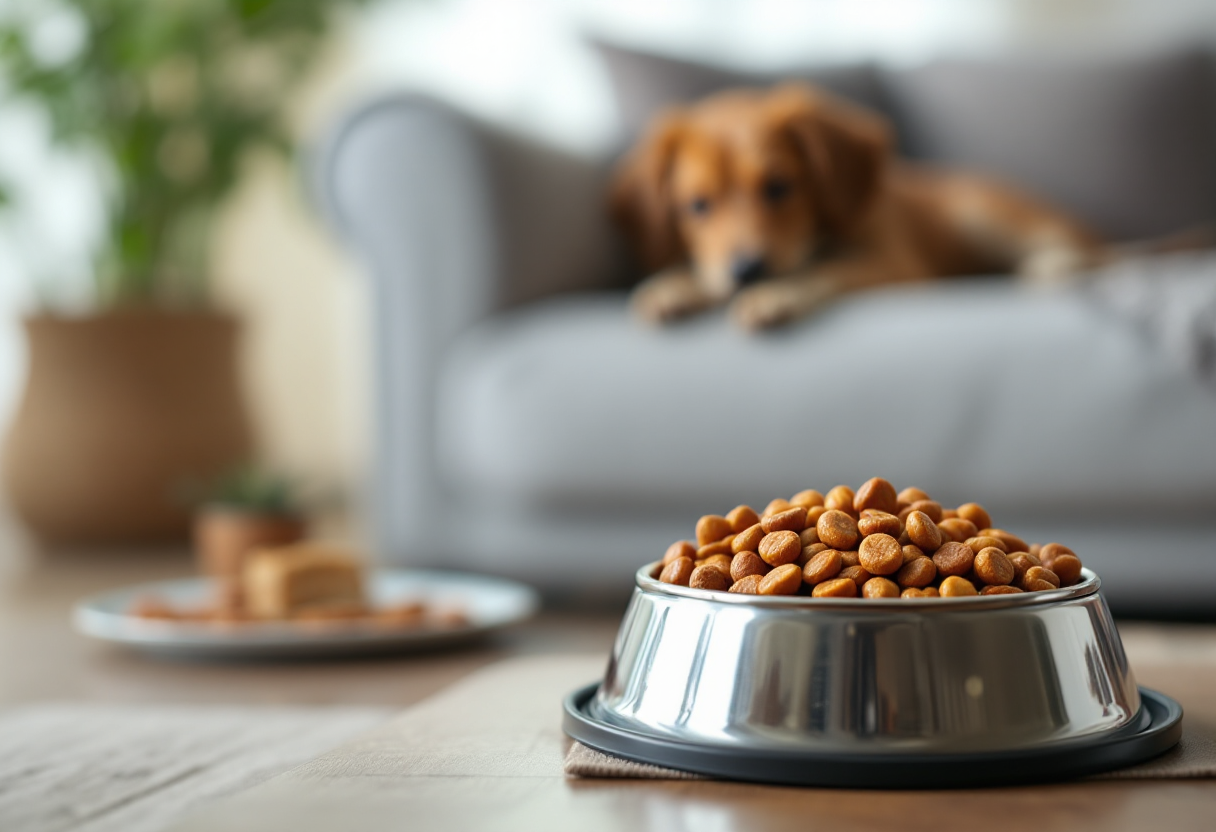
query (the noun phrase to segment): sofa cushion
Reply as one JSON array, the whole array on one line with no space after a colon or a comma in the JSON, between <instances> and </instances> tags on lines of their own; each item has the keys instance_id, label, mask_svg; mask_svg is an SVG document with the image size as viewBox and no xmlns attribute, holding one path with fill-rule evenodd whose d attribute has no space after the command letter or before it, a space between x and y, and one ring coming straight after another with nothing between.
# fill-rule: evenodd
<instances>
[{"instance_id":1,"label":"sofa cushion","mask_svg":"<svg viewBox=\"0 0 1216 832\"><path fill-rule=\"evenodd\" d=\"M744 335L716 314L662 330L637 324L619 295L582 296L537 305L489 320L466 335L443 366L437 418L439 467L462 505L480 504L702 511L843 482L855 485L870 475L884 475L900 486L916 484L948 503L981 496L988 508L1009 515L1212 510L1211 495L1216 492L1216 396L1079 293L1048 293L998 281L971 281L881 292L845 299L811 320L767 336Z\"/></svg>"},{"instance_id":2,"label":"sofa cushion","mask_svg":"<svg viewBox=\"0 0 1216 832\"><path fill-rule=\"evenodd\" d=\"M1210 55L1200 51L1119 57L1022 58L936 61L918 68L884 72L883 79L908 150L915 157L999 175L1070 210L1108 238L1122 240L1170 233L1192 224L1210 222L1216 214L1216 87Z\"/></svg>"},{"instance_id":3,"label":"sofa cushion","mask_svg":"<svg viewBox=\"0 0 1216 832\"><path fill-rule=\"evenodd\" d=\"M781 71L746 71L660 55L594 39L592 44L603 61L611 84L618 115L618 131L621 139L630 141L643 131L652 118L665 108L699 99L715 92L734 87L766 87L785 80L800 80L815 84L833 93L883 113L888 111L876 69L870 64L796 67Z\"/></svg>"}]
</instances>

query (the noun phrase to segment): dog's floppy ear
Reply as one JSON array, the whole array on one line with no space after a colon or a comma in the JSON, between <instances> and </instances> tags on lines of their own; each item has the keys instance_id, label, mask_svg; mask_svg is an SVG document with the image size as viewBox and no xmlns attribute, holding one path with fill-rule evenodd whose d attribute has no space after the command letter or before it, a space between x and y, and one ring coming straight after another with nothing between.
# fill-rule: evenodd
<instances>
[{"instance_id":1,"label":"dog's floppy ear","mask_svg":"<svg viewBox=\"0 0 1216 832\"><path fill-rule=\"evenodd\" d=\"M676 222L676 208L672 192L671 177L678 145L685 128L685 117L676 110L660 117L637 146L622 161L614 174L609 193L609 210L611 218L631 240L645 266L657 270L673 265L687 258Z\"/></svg>"},{"instance_id":2,"label":"dog's floppy ear","mask_svg":"<svg viewBox=\"0 0 1216 832\"><path fill-rule=\"evenodd\" d=\"M775 89L772 100L776 113L806 158L815 203L829 232L837 237L846 235L869 206L880 187L891 153L890 130L881 118L846 102L804 85L791 84Z\"/></svg>"}]
</instances>

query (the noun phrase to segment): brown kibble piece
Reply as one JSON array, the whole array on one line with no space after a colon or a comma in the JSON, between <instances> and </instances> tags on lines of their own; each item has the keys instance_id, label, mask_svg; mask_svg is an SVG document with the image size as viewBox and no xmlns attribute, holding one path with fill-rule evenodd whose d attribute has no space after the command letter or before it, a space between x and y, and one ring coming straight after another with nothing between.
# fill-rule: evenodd
<instances>
[{"instance_id":1,"label":"brown kibble piece","mask_svg":"<svg viewBox=\"0 0 1216 832\"><path fill-rule=\"evenodd\" d=\"M985 596L989 595L1012 594L1018 594L1024 591L1018 587L1007 585L989 585L980 590L979 594Z\"/></svg>"},{"instance_id":2,"label":"brown kibble piece","mask_svg":"<svg viewBox=\"0 0 1216 832\"><path fill-rule=\"evenodd\" d=\"M794 532L786 530L780 530L768 534L761 540L757 551L760 557L767 563L775 567L793 563L801 555L802 547L799 536Z\"/></svg>"},{"instance_id":3,"label":"brown kibble piece","mask_svg":"<svg viewBox=\"0 0 1216 832\"><path fill-rule=\"evenodd\" d=\"M783 511L768 515L761 520L761 526L766 533L784 530L800 532L804 529L806 522L806 510L800 506L794 506Z\"/></svg>"},{"instance_id":4,"label":"brown kibble piece","mask_svg":"<svg viewBox=\"0 0 1216 832\"><path fill-rule=\"evenodd\" d=\"M728 555L732 554L732 547L734 535L730 535L718 541L701 546L696 551L696 559L704 559L716 555Z\"/></svg>"},{"instance_id":5,"label":"brown kibble piece","mask_svg":"<svg viewBox=\"0 0 1216 832\"><path fill-rule=\"evenodd\" d=\"M1012 581L1013 584L1020 585L1027 570L1032 566L1037 566L1041 564L1038 559L1026 552L1018 552L1007 555L1015 570L1015 575Z\"/></svg>"},{"instance_id":6,"label":"brown kibble piece","mask_svg":"<svg viewBox=\"0 0 1216 832\"><path fill-rule=\"evenodd\" d=\"M732 552L736 554L743 551L757 551L759 545L765 534L761 524L757 523L736 535L732 541L731 546Z\"/></svg>"},{"instance_id":7,"label":"brown kibble piece","mask_svg":"<svg viewBox=\"0 0 1216 832\"><path fill-rule=\"evenodd\" d=\"M1009 553L1005 543L997 538L985 536L977 536L969 538L964 542L977 554L982 548L994 547L999 549L1003 552Z\"/></svg>"},{"instance_id":8,"label":"brown kibble piece","mask_svg":"<svg viewBox=\"0 0 1216 832\"><path fill-rule=\"evenodd\" d=\"M897 496L897 503L903 506L909 506L918 501L925 501L931 499L928 494L921 489L914 487L908 487L899 492Z\"/></svg>"},{"instance_id":9,"label":"brown kibble piece","mask_svg":"<svg viewBox=\"0 0 1216 832\"><path fill-rule=\"evenodd\" d=\"M670 563L662 569L659 578L660 582L688 587L691 575L694 570L694 564L692 558L680 557Z\"/></svg>"},{"instance_id":10,"label":"brown kibble piece","mask_svg":"<svg viewBox=\"0 0 1216 832\"><path fill-rule=\"evenodd\" d=\"M677 541L669 546L665 553L662 562L665 567L679 557L685 557L692 559L696 557L696 548L688 541Z\"/></svg>"},{"instance_id":11,"label":"brown kibble piece","mask_svg":"<svg viewBox=\"0 0 1216 832\"><path fill-rule=\"evenodd\" d=\"M860 559L857 550L840 550L843 567L860 566Z\"/></svg>"},{"instance_id":12,"label":"brown kibble piece","mask_svg":"<svg viewBox=\"0 0 1216 832\"><path fill-rule=\"evenodd\" d=\"M894 537L884 534L874 534L863 539L858 550L860 564L873 575L889 575L897 572L903 567L903 557L902 548Z\"/></svg>"},{"instance_id":13,"label":"brown kibble piece","mask_svg":"<svg viewBox=\"0 0 1216 832\"><path fill-rule=\"evenodd\" d=\"M726 515L726 519L730 525L733 533L739 533L760 522L760 518L753 509L746 505L740 505L733 509Z\"/></svg>"},{"instance_id":14,"label":"brown kibble piece","mask_svg":"<svg viewBox=\"0 0 1216 832\"><path fill-rule=\"evenodd\" d=\"M1043 564L1051 569L1051 562L1058 556L1064 554L1075 555L1075 552L1062 544L1053 542L1041 546L1038 555Z\"/></svg>"},{"instance_id":15,"label":"brown kibble piece","mask_svg":"<svg viewBox=\"0 0 1216 832\"><path fill-rule=\"evenodd\" d=\"M995 537L1005 543L1007 552L1028 551L1030 547L1024 540L1004 530L996 528L984 528L976 533L979 536Z\"/></svg>"},{"instance_id":16,"label":"brown kibble piece","mask_svg":"<svg viewBox=\"0 0 1216 832\"><path fill-rule=\"evenodd\" d=\"M796 564L788 563L774 569L761 579L758 589L760 595L792 595L796 593L801 585L802 579L802 571Z\"/></svg>"},{"instance_id":17,"label":"brown kibble piece","mask_svg":"<svg viewBox=\"0 0 1216 832\"><path fill-rule=\"evenodd\" d=\"M730 577L737 582L746 577L755 575L764 576L771 568L761 559L757 553L748 551L736 554L730 563Z\"/></svg>"},{"instance_id":18,"label":"brown kibble piece","mask_svg":"<svg viewBox=\"0 0 1216 832\"><path fill-rule=\"evenodd\" d=\"M812 597L855 597L858 593L858 585L852 580L842 577L816 585L812 591Z\"/></svg>"},{"instance_id":19,"label":"brown kibble piece","mask_svg":"<svg viewBox=\"0 0 1216 832\"><path fill-rule=\"evenodd\" d=\"M895 598L900 596L900 588L892 581L883 577L873 577L864 584L862 588L862 597L874 599L880 598Z\"/></svg>"},{"instance_id":20,"label":"brown kibble piece","mask_svg":"<svg viewBox=\"0 0 1216 832\"><path fill-rule=\"evenodd\" d=\"M901 587L923 588L933 582L937 575L937 568L930 558L921 556L905 563L896 574L896 581Z\"/></svg>"},{"instance_id":21,"label":"brown kibble piece","mask_svg":"<svg viewBox=\"0 0 1216 832\"><path fill-rule=\"evenodd\" d=\"M957 512L953 509L942 509L942 519L954 519L958 517Z\"/></svg>"},{"instance_id":22,"label":"brown kibble piece","mask_svg":"<svg viewBox=\"0 0 1216 832\"><path fill-rule=\"evenodd\" d=\"M824 497L819 491L812 489L808 489L799 492L789 499L789 503L793 505L799 505L806 509L824 505Z\"/></svg>"},{"instance_id":23,"label":"brown kibble piece","mask_svg":"<svg viewBox=\"0 0 1216 832\"><path fill-rule=\"evenodd\" d=\"M900 595L901 598L919 598L924 596L920 589L912 587L908 587L903 589Z\"/></svg>"},{"instance_id":24,"label":"brown kibble piece","mask_svg":"<svg viewBox=\"0 0 1216 832\"><path fill-rule=\"evenodd\" d=\"M857 523L860 534L866 536L873 534L885 534L898 537L903 529L903 524L898 516L876 509L865 509Z\"/></svg>"},{"instance_id":25,"label":"brown kibble piece","mask_svg":"<svg viewBox=\"0 0 1216 832\"><path fill-rule=\"evenodd\" d=\"M899 511L897 493L893 485L883 478L875 477L869 480L860 487L854 496L853 505L854 512L860 512L866 509L876 509L894 515Z\"/></svg>"},{"instance_id":26,"label":"brown kibble piece","mask_svg":"<svg viewBox=\"0 0 1216 832\"><path fill-rule=\"evenodd\" d=\"M859 532L856 522L852 516L840 510L834 509L824 512L819 518L816 525L819 539L833 548L842 550L851 549L857 542L859 538Z\"/></svg>"},{"instance_id":27,"label":"brown kibble piece","mask_svg":"<svg viewBox=\"0 0 1216 832\"><path fill-rule=\"evenodd\" d=\"M974 554L970 548L963 543L955 542L946 542L931 557L938 572L944 576L962 576L971 570L974 560Z\"/></svg>"},{"instance_id":28,"label":"brown kibble piece","mask_svg":"<svg viewBox=\"0 0 1216 832\"><path fill-rule=\"evenodd\" d=\"M992 526L992 522L988 513L983 507L976 503L967 503L959 506L956 510L958 518L969 520L979 529L984 529Z\"/></svg>"},{"instance_id":29,"label":"brown kibble piece","mask_svg":"<svg viewBox=\"0 0 1216 832\"><path fill-rule=\"evenodd\" d=\"M854 582L857 591L873 576L860 565L845 566L838 575L837 579L848 579Z\"/></svg>"},{"instance_id":30,"label":"brown kibble piece","mask_svg":"<svg viewBox=\"0 0 1216 832\"><path fill-rule=\"evenodd\" d=\"M937 524L945 539L961 542L971 537L977 536L978 530L972 522L960 518L944 519Z\"/></svg>"},{"instance_id":31,"label":"brown kibble piece","mask_svg":"<svg viewBox=\"0 0 1216 832\"><path fill-rule=\"evenodd\" d=\"M824 504L827 509L834 510L840 510L850 514L854 512L853 504L855 496L854 492L849 486L843 485L839 485L832 488L825 496Z\"/></svg>"},{"instance_id":32,"label":"brown kibble piece","mask_svg":"<svg viewBox=\"0 0 1216 832\"><path fill-rule=\"evenodd\" d=\"M837 577L843 568L839 551L831 549L825 549L812 557L803 568L803 581L812 586Z\"/></svg>"},{"instance_id":33,"label":"brown kibble piece","mask_svg":"<svg viewBox=\"0 0 1216 832\"><path fill-rule=\"evenodd\" d=\"M956 597L977 596L978 592L973 584L964 578L954 575L944 578L939 588L940 597Z\"/></svg>"},{"instance_id":34,"label":"brown kibble piece","mask_svg":"<svg viewBox=\"0 0 1216 832\"><path fill-rule=\"evenodd\" d=\"M762 578L760 575L753 574L738 580L732 585L728 591L732 593L743 594L759 594L759 588Z\"/></svg>"},{"instance_id":35,"label":"brown kibble piece","mask_svg":"<svg viewBox=\"0 0 1216 832\"><path fill-rule=\"evenodd\" d=\"M816 543L809 546L804 546L801 554L796 562L801 566L805 566L808 561L818 553L829 549L828 545L821 543Z\"/></svg>"},{"instance_id":36,"label":"brown kibble piece","mask_svg":"<svg viewBox=\"0 0 1216 832\"><path fill-rule=\"evenodd\" d=\"M780 498L776 498L767 505L762 513L761 518L790 508L790 504L785 500Z\"/></svg>"},{"instance_id":37,"label":"brown kibble piece","mask_svg":"<svg viewBox=\"0 0 1216 832\"><path fill-rule=\"evenodd\" d=\"M1034 543L1029 545L1028 552L1034 555L1037 557L1040 553L1042 548L1042 544Z\"/></svg>"},{"instance_id":38,"label":"brown kibble piece","mask_svg":"<svg viewBox=\"0 0 1216 832\"><path fill-rule=\"evenodd\" d=\"M927 515L935 524L943 518L943 510L940 504L935 501L929 500L923 500L913 503L908 507L912 510L919 511Z\"/></svg>"},{"instance_id":39,"label":"brown kibble piece","mask_svg":"<svg viewBox=\"0 0 1216 832\"><path fill-rule=\"evenodd\" d=\"M705 565L713 566L723 572L725 576L732 580L731 571L733 560L730 556L726 555L718 554L699 561L694 562L697 567Z\"/></svg>"},{"instance_id":40,"label":"brown kibble piece","mask_svg":"<svg viewBox=\"0 0 1216 832\"><path fill-rule=\"evenodd\" d=\"M699 519L696 525L696 538L699 546L718 541L732 533L731 525L725 518L717 515L705 515Z\"/></svg>"},{"instance_id":41,"label":"brown kibble piece","mask_svg":"<svg viewBox=\"0 0 1216 832\"><path fill-rule=\"evenodd\" d=\"M690 588L718 591L727 591L732 583L730 578L719 568L715 565L703 565L694 569L689 580Z\"/></svg>"},{"instance_id":42,"label":"brown kibble piece","mask_svg":"<svg viewBox=\"0 0 1216 832\"><path fill-rule=\"evenodd\" d=\"M935 551L942 543L942 534L932 519L925 513L914 509L909 514L905 523L909 539L917 546L927 552Z\"/></svg>"},{"instance_id":43,"label":"brown kibble piece","mask_svg":"<svg viewBox=\"0 0 1216 832\"><path fill-rule=\"evenodd\" d=\"M1060 580L1056 573L1042 566L1033 566L1028 569L1023 577L1021 585L1024 590L1032 591L1042 588L1035 586L1040 583L1045 583L1050 584L1050 588L1054 589L1059 587Z\"/></svg>"},{"instance_id":44,"label":"brown kibble piece","mask_svg":"<svg viewBox=\"0 0 1216 832\"><path fill-rule=\"evenodd\" d=\"M1014 579L1016 570L1014 566L1004 551L996 547L989 546L976 553L973 565L974 572L986 585L1008 585Z\"/></svg>"},{"instance_id":45,"label":"brown kibble piece","mask_svg":"<svg viewBox=\"0 0 1216 832\"><path fill-rule=\"evenodd\" d=\"M1059 554L1048 564L1044 565L1057 575L1062 586L1070 586L1079 582L1082 577L1082 564L1079 558L1071 554Z\"/></svg>"},{"instance_id":46,"label":"brown kibble piece","mask_svg":"<svg viewBox=\"0 0 1216 832\"><path fill-rule=\"evenodd\" d=\"M820 542L818 536L817 527L812 524L808 524L799 534L803 546L806 547Z\"/></svg>"},{"instance_id":47,"label":"brown kibble piece","mask_svg":"<svg viewBox=\"0 0 1216 832\"><path fill-rule=\"evenodd\" d=\"M923 597L939 597L940 594L938 588L931 586L926 586L921 591Z\"/></svg>"}]
</instances>

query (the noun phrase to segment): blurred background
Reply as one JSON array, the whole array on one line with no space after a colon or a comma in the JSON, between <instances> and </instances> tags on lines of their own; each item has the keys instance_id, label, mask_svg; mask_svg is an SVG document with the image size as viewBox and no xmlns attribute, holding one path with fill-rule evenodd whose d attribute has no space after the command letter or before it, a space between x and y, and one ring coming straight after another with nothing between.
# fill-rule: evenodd
<instances>
[{"instance_id":1,"label":"blurred background","mask_svg":"<svg viewBox=\"0 0 1216 832\"><path fill-rule=\"evenodd\" d=\"M749 369L784 353L806 362L823 354L808 321L797 332L751 342L718 318L664 336L631 327L622 290L631 276L609 231L596 224L605 170L656 108L730 84L816 76L819 67L865 67L865 78L906 122L905 149L941 161L982 165L993 140L974 152L924 126L964 116L923 101L934 90L957 88L975 66L998 67L992 87L1036 118L1101 123L1100 142L1134 133L1141 157L1108 153L1094 175L1130 182L1122 193L1065 189L1060 198L1094 210L1115 236L1138 237L1206 218L1172 183L1216 196L1208 143L1196 169L1165 169L1161 154L1185 155L1212 138L1206 50L1216 45L1216 8L1204 0L813 0L378 0L343 2L126 3L0 0L0 423L7 431L9 527L20 541L137 541L185 532L179 516L113 526L91 519L84 479L146 468L142 494L169 476L148 448L151 434L107 441L127 411L56 381L41 383L36 413L17 419L38 332L23 333L22 318L70 318L131 309L220 310L241 329L235 342L213 333L178 349L209 354L217 366L182 370L212 387L155 396L185 433L162 447L190 446L171 477L200 479L249 461L307 484L383 560L501 572L549 587L627 587L629 573L677 535L690 535L697 513L879 475L956 500L990 502L1000 524L1080 536L1099 549L1120 538L1130 551L1160 542L1128 519L1145 503L1179 517L1171 543L1209 559L1216 504L1210 446L1216 406L1205 380L1136 341L1132 326L1108 321L1081 343L1047 339L1046 358L1012 346L989 366L1011 395L947 423L923 454L884 440L852 455L809 447L793 467L749 450L700 467L734 433L760 445L764 436L809 430L798 413L784 423L748 412L683 423L675 405L612 411L601 395L671 397L697 409L696 391L733 359ZM1089 385L1084 402L1029 431L1008 407L1033 409L1037 361L1053 366L1051 349L1089 356L1047 374L1052 396ZM1008 325L1055 333L1087 316L1064 301L1018 296ZM846 309L821 325L839 330L876 315L898 319L905 297ZM932 303L947 317L1002 303L982 288ZM55 355L94 380L115 372L112 365L90 369L47 331L47 372ZM57 455L83 423L110 453ZM1116 598L1135 610L1135 569L1111 563ZM1116 210L1139 187L1156 187L1156 214ZM1104 77L1136 100L1087 110ZM1046 124L1011 141L1014 153L1059 136ZM1057 164L1069 169L1100 153L1084 137ZM1033 467L1042 458L1072 454L1072 473ZM238 371L233 390L217 357L232 349ZM119 346L119 367L158 347ZM215 405L218 440L200 414L199 401ZM577 401L563 410L543 406L558 389ZM1043 67L1087 78L1054 84ZM1167 589L1152 587L1142 606L1159 607ZM568 345L566 364L546 359ZM1040 93L1057 104L1035 112ZM165 383L171 366L148 371ZM839 443L857 450L856 431Z\"/></svg>"}]
</instances>

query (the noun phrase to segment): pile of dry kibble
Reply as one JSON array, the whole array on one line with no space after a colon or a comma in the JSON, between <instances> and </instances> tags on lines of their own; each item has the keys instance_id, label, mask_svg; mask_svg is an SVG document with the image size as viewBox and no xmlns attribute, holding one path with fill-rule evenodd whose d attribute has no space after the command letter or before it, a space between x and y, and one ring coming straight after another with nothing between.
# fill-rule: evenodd
<instances>
[{"instance_id":1,"label":"pile of dry kibble","mask_svg":"<svg viewBox=\"0 0 1216 832\"><path fill-rule=\"evenodd\" d=\"M801 491L789 500L775 499L760 515L744 504L724 516L705 515L696 523L696 545L686 540L672 544L664 556L659 581L706 590L747 594L882 598L958 597L1050 590L1080 582L1082 563L1073 551L1062 544L1031 545L1009 532L994 527L986 509L972 502L947 510L917 487L897 492L891 482L874 477L856 491L841 484L824 495L814 490Z\"/></svg>"}]
</instances>

